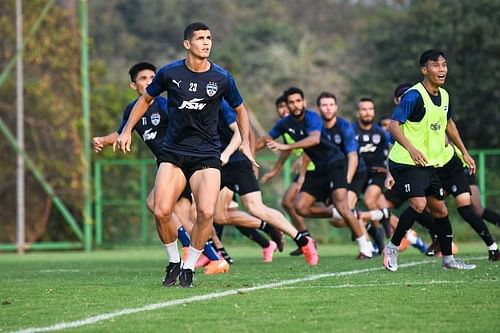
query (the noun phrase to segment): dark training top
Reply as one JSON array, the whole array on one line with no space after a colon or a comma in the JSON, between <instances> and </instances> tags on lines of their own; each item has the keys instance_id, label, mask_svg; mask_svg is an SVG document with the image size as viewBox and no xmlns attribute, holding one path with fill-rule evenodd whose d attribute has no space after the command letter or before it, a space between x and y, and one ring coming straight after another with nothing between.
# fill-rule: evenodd
<instances>
[{"instance_id":1,"label":"dark training top","mask_svg":"<svg viewBox=\"0 0 500 333\"><path fill-rule=\"evenodd\" d=\"M360 155L364 160L368 169L375 167L387 168L387 161L390 139L388 133L375 123L370 130L365 130L360 127L358 122L353 123L353 124L356 139L360 147Z\"/></svg>"},{"instance_id":2,"label":"dark training top","mask_svg":"<svg viewBox=\"0 0 500 333\"><path fill-rule=\"evenodd\" d=\"M336 161L345 159L344 155L336 145L329 141L322 121L319 115L312 111L306 110L304 112L304 118L299 122L291 115L288 116L278 121L273 128L269 131L269 135L274 139L286 133L287 133L297 142L309 136L311 132L317 131L321 132L319 144L313 146L308 148L304 148L304 151L309 157L315 165L317 170L326 168Z\"/></svg>"},{"instance_id":3,"label":"dark training top","mask_svg":"<svg viewBox=\"0 0 500 333\"><path fill-rule=\"evenodd\" d=\"M346 120L340 117L336 117L336 121L335 125L331 128L325 128L326 133L329 140L340 148L341 151L345 154L346 158L349 153L354 152L358 152L358 162L356 170L356 173L366 171L366 165L363 159L359 153L359 146L356 140L354 130L352 124Z\"/></svg>"},{"instance_id":4,"label":"dark training top","mask_svg":"<svg viewBox=\"0 0 500 333\"><path fill-rule=\"evenodd\" d=\"M158 157L161 151L163 141L166 134L169 123L169 117L166 98L160 97L156 97L143 116L133 128L139 135L154 155L156 157ZM127 105L123 112L122 121L117 133L121 133L127 122L133 108L138 99L137 99Z\"/></svg>"},{"instance_id":5,"label":"dark training top","mask_svg":"<svg viewBox=\"0 0 500 333\"><path fill-rule=\"evenodd\" d=\"M185 64L185 60L179 60L161 68L152 82L147 88L147 93L151 96L155 97L166 91L168 95L168 109L170 113L170 122L163 145L165 151L178 154L199 157L220 157L220 143L217 128L220 104L223 97L233 109L244 103L232 76L228 71L213 63L210 63L210 69L200 73L190 71Z\"/></svg>"}]
</instances>

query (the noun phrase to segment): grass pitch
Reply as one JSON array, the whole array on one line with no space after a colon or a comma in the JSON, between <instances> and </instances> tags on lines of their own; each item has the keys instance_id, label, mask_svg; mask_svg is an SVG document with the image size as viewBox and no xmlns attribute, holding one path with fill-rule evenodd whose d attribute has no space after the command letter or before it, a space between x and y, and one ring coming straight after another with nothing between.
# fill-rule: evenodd
<instances>
[{"instance_id":1,"label":"grass pitch","mask_svg":"<svg viewBox=\"0 0 500 333\"><path fill-rule=\"evenodd\" d=\"M178 287L166 288L161 285L165 263L164 251L159 247L100 251L89 253L70 252L58 253L32 253L22 256L11 254L0 254L0 332L23 331L53 331L57 329L79 332L279 332L391 332L398 330L408 332L500 332L500 285L498 280L499 264L487 261L484 244L460 244L460 256L479 266L474 271L453 271L440 269L441 258L427 258L412 248L401 254L399 262L402 267L395 273L384 271L381 257L365 261L355 261L356 245L339 246L319 245L320 262L317 267L306 267L303 258L289 257L290 245L269 264L262 263L259 249L255 246L231 246L227 249L236 260L228 274L207 277L199 270L195 276L195 288L186 290Z\"/></svg>"}]
</instances>

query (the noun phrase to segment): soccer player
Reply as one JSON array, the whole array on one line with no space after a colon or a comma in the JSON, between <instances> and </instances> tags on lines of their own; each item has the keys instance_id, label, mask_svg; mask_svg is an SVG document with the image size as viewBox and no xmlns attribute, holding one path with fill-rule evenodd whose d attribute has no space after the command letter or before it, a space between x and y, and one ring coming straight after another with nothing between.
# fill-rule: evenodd
<instances>
[{"instance_id":1,"label":"soccer player","mask_svg":"<svg viewBox=\"0 0 500 333\"><path fill-rule=\"evenodd\" d=\"M237 135L237 128L234 123L230 124L219 121L218 129L221 140L222 147L233 147L233 149L225 149L222 155L223 166L221 172L221 187L227 187L239 195L242 203L249 212L251 214L261 220L259 229L266 231L267 223L289 235L302 250L308 265L317 265L318 261L318 256L314 242L310 237L304 236L295 229L278 210L269 207L264 204L262 200L262 194L259 187L258 181L253 172L251 162L239 151L234 149L237 145L234 139ZM216 210L222 214L229 213L229 208L232 198L232 196L219 197L217 205L220 209ZM264 262L272 262L272 255L277 248L277 244L271 240L269 247L264 250ZM232 111L229 104L223 101L222 108L223 112L230 114ZM224 153L234 151L229 157Z\"/></svg>"},{"instance_id":2,"label":"soccer player","mask_svg":"<svg viewBox=\"0 0 500 333\"><path fill-rule=\"evenodd\" d=\"M186 51L186 58L169 64L162 67L144 94L136 103L125 126L116 143L123 153L130 151L131 139L131 130L144 114L153 98L166 91L168 95L171 122L163 143L161 155L158 161L160 165L155 182L154 207L155 215L162 225L169 225L177 197L189 182L196 204L197 220L192 230L191 241L187 261L173 266L168 277L174 285L179 276L180 287L192 287L195 265L213 228L213 219L216 201L220 186L220 144L217 132L217 126L220 104L223 97L236 111L242 139L241 150L255 163L249 147L249 125L247 111L232 75L227 71L209 60L212 43L211 31L205 24L198 22L189 24L185 29L183 45ZM176 235L172 234L170 240L174 240Z\"/></svg>"},{"instance_id":3,"label":"soccer player","mask_svg":"<svg viewBox=\"0 0 500 333\"><path fill-rule=\"evenodd\" d=\"M162 97L156 97L151 103L141 121L134 126L134 129L145 143L156 158L160 155L162 142L167 131L169 120L169 116L166 99ZM177 235L182 244L183 254L182 256L185 261L187 255L187 250L190 244L190 240L189 233L191 232L193 223L190 218L191 196L191 192L187 186L177 201L172 216L173 222L172 227L177 229ZM152 64L145 62L141 62L132 66L129 71L131 81L130 86L141 97L144 93L146 88L152 81L156 74L156 67ZM128 120L131 111L137 100L129 103L123 112L122 121L119 129L105 136L92 138L92 143L96 152L100 152L105 145L113 145ZM224 273L229 270L228 264L218 256L214 248L210 243L205 243L204 250L210 260L210 264L205 269L205 274L215 274ZM176 240L173 244L165 243L169 236L169 230L157 222L156 225L158 234L161 241L169 258L169 262L179 262L178 252L168 251L169 246L177 245ZM147 207L153 212L154 206L154 188L147 197ZM164 279L163 284L169 282ZM170 271L168 265L166 271Z\"/></svg>"},{"instance_id":4,"label":"soccer player","mask_svg":"<svg viewBox=\"0 0 500 333\"><path fill-rule=\"evenodd\" d=\"M360 256L372 258L372 248L363 233L361 226L349 208L347 198L346 160L344 155L339 148L330 142L327 137L321 119L315 112L307 110L303 90L292 86L284 92L291 114L277 122L265 138L268 147L274 151L285 151L298 148L302 148L315 165L315 170L307 172L295 205L295 209L301 216L322 217L331 217L332 213L331 209L320 205L313 205L317 201L324 202L327 198L331 198L332 203L351 229L357 240L360 247ZM287 132L293 138L296 143L288 144L279 143L273 140Z\"/></svg>"},{"instance_id":5,"label":"soccer player","mask_svg":"<svg viewBox=\"0 0 500 333\"><path fill-rule=\"evenodd\" d=\"M400 104L396 107L391 117L390 131L396 141L389 154L389 167L397 188L408 199L409 207L401 214L398 224L391 240L384 250L384 265L387 270L394 272L398 269L397 262L398 248L402 239L415 220L426 223L430 219L434 218L443 256L442 267L446 269L457 269L462 270L475 269L475 265L467 264L452 255L452 230L447 208L444 203L443 189L437 173L437 168L444 166L453 154L453 149L446 143L446 134L463 154L466 162L471 169L475 171L475 164L462 142L451 118L452 111L447 91L441 87L445 81L447 73L446 59L443 52L436 50L427 50L421 56L419 61L424 78L422 82L417 83L404 94ZM426 205L430 208L432 215L425 214Z\"/></svg>"},{"instance_id":6,"label":"soccer player","mask_svg":"<svg viewBox=\"0 0 500 333\"><path fill-rule=\"evenodd\" d=\"M367 166L367 177L363 189L364 192L363 196L365 205L368 210L372 210L381 209L383 214L382 218L380 222L385 230L387 237L389 237L391 232L390 221L389 223L390 214L387 203L383 195L384 186L387 173L387 158L389 147L389 137L386 132L375 123L375 104L373 99L366 97L360 99L358 103L357 116L358 120L354 124L354 128L356 135L356 139L360 147L360 154ZM380 227L378 222L374 222L372 231L380 239Z\"/></svg>"},{"instance_id":7,"label":"soccer player","mask_svg":"<svg viewBox=\"0 0 500 333\"><path fill-rule=\"evenodd\" d=\"M303 236L307 236L312 237L304 221L304 217L298 214L295 209L295 201L297 196L304 181L305 171L314 171L314 163L309 160L303 153L303 149L293 149L295 150L281 151L278 159L271 170L261 177L261 182L266 183L280 172L284 164L292 153L298 158L295 162L293 168L295 174L294 175L290 184L282 198L281 204L290 218L293 224ZM289 111L286 99L282 94L276 99L275 104L276 111L280 119L282 119L289 115ZM283 133L283 141L288 144L294 143L294 139L287 133ZM302 255L302 251L300 247L297 247L294 251L290 252L290 256L298 256ZM261 145L256 148L261 148L265 146L265 140L260 140Z\"/></svg>"},{"instance_id":8,"label":"soccer player","mask_svg":"<svg viewBox=\"0 0 500 333\"><path fill-rule=\"evenodd\" d=\"M365 182L367 169L364 160L359 155L359 145L355 138L354 129L350 122L341 117L337 116L338 106L336 97L333 93L327 92L322 92L317 98L316 102L320 115L323 120L326 134L329 140L339 148L347 158L347 176L348 190L347 194L349 209L355 210L358 198L362 191ZM336 210L334 210L332 224L337 227L342 227L346 226ZM383 230L382 233L374 236L377 246L382 252L384 245ZM360 225L367 239L368 235L366 231L364 224ZM372 213L378 213L382 214L378 209ZM364 223L360 219L359 223ZM364 260L364 257L359 258Z\"/></svg>"}]
</instances>

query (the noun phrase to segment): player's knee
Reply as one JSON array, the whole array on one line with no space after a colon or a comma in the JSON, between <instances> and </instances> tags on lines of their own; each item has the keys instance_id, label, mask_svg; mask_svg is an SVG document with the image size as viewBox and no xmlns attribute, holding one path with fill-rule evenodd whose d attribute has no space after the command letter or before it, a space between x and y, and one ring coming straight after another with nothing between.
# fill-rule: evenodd
<instances>
[{"instance_id":1,"label":"player's knee","mask_svg":"<svg viewBox=\"0 0 500 333\"><path fill-rule=\"evenodd\" d=\"M294 206L296 212L300 215L304 217L306 217L310 215L310 208L309 206L304 204L300 202L298 202L297 204L296 202L295 208Z\"/></svg>"},{"instance_id":2,"label":"player's knee","mask_svg":"<svg viewBox=\"0 0 500 333\"><path fill-rule=\"evenodd\" d=\"M171 217L173 212L170 210L166 209L162 207L157 206L153 206L153 212L157 220L161 220L170 219Z\"/></svg>"},{"instance_id":3,"label":"player's knee","mask_svg":"<svg viewBox=\"0 0 500 333\"><path fill-rule=\"evenodd\" d=\"M417 202L419 203L414 203L410 205L416 212L420 214L424 212L426 208L426 202Z\"/></svg>"},{"instance_id":4,"label":"player's knee","mask_svg":"<svg viewBox=\"0 0 500 333\"><path fill-rule=\"evenodd\" d=\"M198 220L207 221L212 220L214 217L214 211L212 208L208 207L198 207L197 212Z\"/></svg>"},{"instance_id":5,"label":"player's knee","mask_svg":"<svg viewBox=\"0 0 500 333\"><path fill-rule=\"evenodd\" d=\"M292 210L294 208L293 201L289 200L284 198L283 200L282 198L281 204L284 209L288 211Z\"/></svg>"},{"instance_id":6,"label":"player's knee","mask_svg":"<svg viewBox=\"0 0 500 333\"><path fill-rule=\"evenodd\" d=\"M147 202L146 200L147 207L150 211L154 213L154 201L153 199L148 197Z\"/></svg>"},{"instance_id":7,"label":"player's knee","mask_svg":"<svg viewBox=\"0 0 500 333\"><path fill-rule=\"evenodd\" d=\"M229 215L222 212L215 212L214 219L215 222L222 225L230 224L230 220Z\"/></svg>"}]
</instances>

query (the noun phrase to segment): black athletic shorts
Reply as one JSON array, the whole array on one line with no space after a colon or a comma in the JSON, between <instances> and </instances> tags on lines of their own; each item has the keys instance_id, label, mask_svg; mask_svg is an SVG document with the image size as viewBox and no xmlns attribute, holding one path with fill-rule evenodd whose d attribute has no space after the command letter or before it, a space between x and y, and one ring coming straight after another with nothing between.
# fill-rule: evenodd
<instances>
[{"instance_id":1,"label":"black athletic shorts","mask_svg":"<svg viewBox=\"0 0 500 333\"><path fill-rule=\"evenodd\" d=\"M253 172L252 163L248 160L233 162L223 166L221 170L221 190L223 187L227 187L233 191L241 196L248 193L260 191L258 181Z\"/></svg>"},{"instance_id":2,"label":"black athletic shorts","mask_svg":"<svg viewBox=\"0 0 500 333\"><path fill-rule=\"evenodd\" d=\"M444 197L444 191L437 173L437 169L433 167L422 167L399 164L390 161L389 168L390 166L390 171L395 181L394 187L401 193L405 199L416 197L423 197L432 196L443 201Z\"/></svg>"},{"instance_id":3,"label":"black athletic shorts","mask_svg":"<svg viewBox=\"0 0 500 333\"><path fill-rule=\"evenodd\" d=\"M396 188L396 186L393 186L392 188L385 191L384 195L387 201L391 202L394 209L396 209L400 207L406 200L406 199Z\"/></svg>"},{"instance_id":4,"label":"black athletic shorts","mask_svg":"<svg viewBox=\"0 0 500 333\"><path fill-rule=\"evenodd\" d=\"M444 190L455 197L463 193L470 193L470 185L464 173L463 165L459 158L455 154L448 163L442 167L437 169L438 175L441 181Z\"/></svg>"},{"instance_id":5,"label":"black athletic shorts","mask_svg":"<svg viewBox=\"0 0 500 333\"><path fill-rule=\"evenodd\" d=\"M379 187L383 191L385 187L385 181L387 174L385 173L368 171L367 175L366 180L363 187L363 192L365 192L368 187L372 185L375 185Z\"/></svg>"},{"instance_id":6,"label":"black athletic shorts","mask_svg":"<svg viewBox=\"0 0 500 333\"><path fill-rule=\"evenodd\" d=\"M467 167L466 166L463 170L463 172L465 176L466 177L468 182L471 186L474 185L478 186L477 179L476 180L476 175L471 173L469 168Z\"/></svg>"},{"instance_id":7,"label":"black athletic shorts","mask_svg":"<svg viewBox=\"0 0 500 333\"><path fill-rule=\"evenodd\" d=\"M346 176L347 172L345 160L339 160L326 168L318 169L306 172L305 179L300 192L305 192L315 197L317 201L325 202L329 198L334 190L342 188L347 188L347 181Z\"/></svg>"},{"instance_id":8,"label":"black athletic shorts","mask_svg":"<svg viewBox=\"0 0 500 333\"><path fill-rule=\"evenodd\" d=\"M204 169L212 168L220 170L221 168L221 163L220 158L214 157L197 157L177 154L169 152L162 151L158 159L158 164L163 163L169 163L173 164L181 169L186 178L188 182L191 177L196 171Z\"/></svg>"},{"instance_id":9,"label":"black athletic shorts","mask_svg":"<svg viewBox=\"0 0 500 333\"><path fill-rule=\"evenodd\" d=\"M363 193L363 189L367 176L367 172L365 171L360 171L362 172L357 172L353 177L352 181L347 186L348 191L354 192L358 197Z\"/></svg>"},{"instance_id":10,"label":"black athletic shorts","mask_svg":"<svg viewBox=\"0 0 500 333\"><path fill-rule=\"evenodd\" d=\"M193 202L191 188L190 190L189 181L188 183L187 181L186 186L180 196L179 199L181 198L185 198L189 200L191 204ZM157 158L156 161L157 166L158 168L161 163Z\"/></svg>"}]
</instances>

